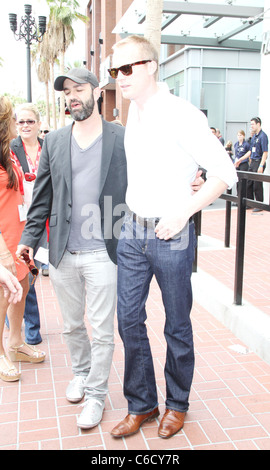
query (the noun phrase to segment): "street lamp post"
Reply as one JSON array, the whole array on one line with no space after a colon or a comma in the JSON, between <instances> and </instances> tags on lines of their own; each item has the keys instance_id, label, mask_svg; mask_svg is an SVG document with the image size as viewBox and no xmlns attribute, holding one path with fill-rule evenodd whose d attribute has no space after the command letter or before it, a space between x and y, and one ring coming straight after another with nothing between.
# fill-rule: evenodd
<instances>
[{"instance_id":1,"label":"street lamp post","mask_svg":"<svg viewBox=\"0 0 270 470\"><path fill-rule=\"evenodd\" d=\"M46 31L46 16L38 16L39 22L38 29L35 20L31 15L32 10L32 6L28 4L24 5L25 11L25 16L21 18L20 28L17 34L17 14L11 13L9 15L10 28L13 33L16 40L20 40L24 39L26 44L27 72L27 101L30 102L32 101L31 81L31 60L30 47L33 41L40 42L42 41L43 36Z\"/></svg>"}]
</instances>

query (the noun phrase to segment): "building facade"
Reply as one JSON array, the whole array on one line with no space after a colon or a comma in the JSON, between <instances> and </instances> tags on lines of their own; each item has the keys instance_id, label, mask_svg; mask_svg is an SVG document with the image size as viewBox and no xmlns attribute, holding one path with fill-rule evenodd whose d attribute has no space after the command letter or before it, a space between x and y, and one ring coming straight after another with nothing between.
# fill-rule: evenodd
<instances>
[{"instance_id":1,"label":"building facade","mask_svg":"<svg viewBox=\"0 0 270 470\"><path fill-rule=\"evenodd\" d=\"M86 67L94 73L99 79L102 92L101 101L101 113L106 120L111 121L118 119L125 125L126 121L129 104L128 100L122 100L119 89L117 90L115 82L109 75L107 71L111 64L112 45L120 39L119 35L112 33L115 26L122 17L132 2L132 0L90 0L87 6L87 10L86 14L89 18L89 22L86 33Z\"/></svg>"},{"instance_id":2,"label":"building facade","mask_svg":"<svg viewBox=\"0 0 270 470\"><path fill-rule=\"evenodd\" d=\"M169 45L162 44L160 55L160 80L167 82L171 92L188 100L207 114L210 126L219 128L225 140L237 141L237 131L243 129L249 138L250 117L258 115L259 101L261 55L259 51L208 47ZM87 8L87 14L90 20L87 27L86 44L86 66L98 76L102 92L101 107L101 112L105 119L111 121L118 118L125 126L129 104L128 100L123 100L114 80L110 78L107 70L111 64L112 45L121 38L120 31L117 35L113 32L116 26L132 4L133 0L116 0L112 1L100 0L89 0ZM129 31L123 30L124 35Z\"/></svg>"},{"instance_id":3,"label":"building facade","mask_svg":"<svg viewBox=\"0 0 270 470\"><path fill-rule=\"evenodd\" d=\"M225 140L237 141L237 131L243 129L249 138L250 119L258 115L260 80L260 68L261 58L259 52L243 50L190 47L185 47L169 56L165 44L161 48L160 71L160 79L168 84L171 92L188 100L207 114L209 126L219 128Z\"/></svg>"}]
</instances>

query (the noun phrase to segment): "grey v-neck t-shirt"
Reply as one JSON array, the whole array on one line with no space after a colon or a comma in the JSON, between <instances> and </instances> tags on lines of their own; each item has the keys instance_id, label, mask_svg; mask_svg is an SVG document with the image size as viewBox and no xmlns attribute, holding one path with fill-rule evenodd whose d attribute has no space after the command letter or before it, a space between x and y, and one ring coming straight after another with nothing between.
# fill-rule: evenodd
<instances>
[{"instance_id":1,"label":"grey v-neck t-shirt","mask_svg":"<svg viewBox=\"0 0 270 470\"><path fill-rule=\"evenodd\" d=\"M72 134L71 143L71 157L72 179L72 203L71 226L69 238L67 246L68 251L88 251L105 249L105 245L101 229L101 216L99 204L101 160L102 152L102 133L87 149L81 149Z\"/></svg>"}]
</instances>

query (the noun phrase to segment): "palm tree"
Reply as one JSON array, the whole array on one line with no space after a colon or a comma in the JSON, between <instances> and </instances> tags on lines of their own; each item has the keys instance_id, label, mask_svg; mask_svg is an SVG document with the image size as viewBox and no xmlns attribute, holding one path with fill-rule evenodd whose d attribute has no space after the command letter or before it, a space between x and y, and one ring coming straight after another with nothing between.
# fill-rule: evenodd
<instances>
[{"instance_id":1,"label":"palm tree","mask_svg":"<svg viewBox=\"0 0 270 470\"><path fill-rule=\"evenodd\" d=\"M147 0L146 9L146 19L144 35L148 40L150 40L155 47L159 54L160 49L161 39L161 28L162 18L163 4L163 0Z\"/></svg>"},{"instance_id":2,"label":"palm tree","mask_svg":"<svg viewBox=\"0 0 270 470\"><path fill-rule=\"evenodd\" d=\"M57 59L59 48L52 39L53 39L51 27L51 23L49 22L47 30L43 37L43 41L39 44L40 62L40 67L38 75L40 80L45 82L45 83L50 81L51 89L52 115L53 125L54 130L57 128L56 109L55 97L54 82L54 65ZM49 88L48 93L49 95Z\"/></svg>"},{"instance_id":3,"label":"palm tree","mask_svg":"<svg viewBox=\"0 0 270 470\"><path fill-rule=\"evenodd\" d=\"M80 68L84 67L84 65L82 61L80 60L76 60L71 64L70 62L65 65L65 71L66 73L73 68Z\"/></svg>"},{"instance_id":4,"label":"palm tree","mask_svg":"<svg viewBox=\"0 0 270 470\"><path fill-rule=\"evenodd\" d=\"M39 81L44 82L45 86L45 92L46 112L46 121L50 126L50 117L49 90L50 70L50 66L48 62L43 58L41 58L40 62L37 68L37 73Z\"/></svg>"},{"instance_id":5,"label":"palm tree","mask_svg":"<svg viewBox=\"0 0 270 470\"><path fill-rule=\"evenodd\" d=\"M65 70L65 53L70 44L74 42L75 36L72 24L75 20L79 19L86 23L89 18L76 11L80 6L77 0L46 0L50 8L50 18L49 25L51 42L50 46L56 51L58 48L57 57L59 54L60 60L60 74L64 74ZM60 123L61 127L65 125L65 105L64 94L61 92L60 101Z\"/></svg>"},{"instance_id":6,"label":"palm tree","mask_svg":"<svg viewBox=\"0 0 270 470\"><path fill-rule=\"evenodd\" d=\"M50 126L50 115L49 92L50 69L50 67L48 61L44 59L45 58L41 56L40 51L40 43L39 43L32 45L31 54L32 62L35 63L37 75L38 79L40 82L45 84L45 92L46 114L46 121Z\"/></svg>"}]
</instances>

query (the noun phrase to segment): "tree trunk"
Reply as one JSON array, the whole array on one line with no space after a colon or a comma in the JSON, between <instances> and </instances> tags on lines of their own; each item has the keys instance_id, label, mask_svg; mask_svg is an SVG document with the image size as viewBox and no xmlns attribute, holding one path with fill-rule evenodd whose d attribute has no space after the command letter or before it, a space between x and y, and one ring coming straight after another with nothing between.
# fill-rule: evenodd
<instances>
[{"instance_id":1,"label":"tree trunk","mask_svg":"<svg viewBox=\"0 0 270 470\"><path fill-rule=\"evenodd\" d=\"M60 94L60 127L64 127L65 125L65 96L63 90ZM65 54L66 53L62 52L60 54L60 75L64 75L64 60Z\"/></svg>"},{"instance_id":2,"label":"tree trunk","mask_svg":"<svg viewBox=\"0 0 270 470\"><path fill-rule=\"evenodd\" d=\"M46 121L50 127L50 114L49 91L49 84L47 81L45 84L46 103Z\"/></svg>"},{"instance_id":3,"label":"tree trunk","mask_svg":"<svg viewBox=\"0 0 270 470\"><path fill-rule=\"evenodd\" d=\"M51 88L52 106L52 113L53 123L53 127L56 131L57 127L56 110L55 96L54 83L54 65L52 62L50 65L50 76Z\"/></svg>"},{"instance_id":4,"label":"tree trunk","mask_svg":"<svg viewBox=\"0 0 270 470\"><path fill-rule=\"evenodd\" d=\"M160 53L161 35L162 12L163 10L163 0L147 0L146 9L146 20L144 36L153 44L159 54Z\"/></svg>"}]
</instances>

